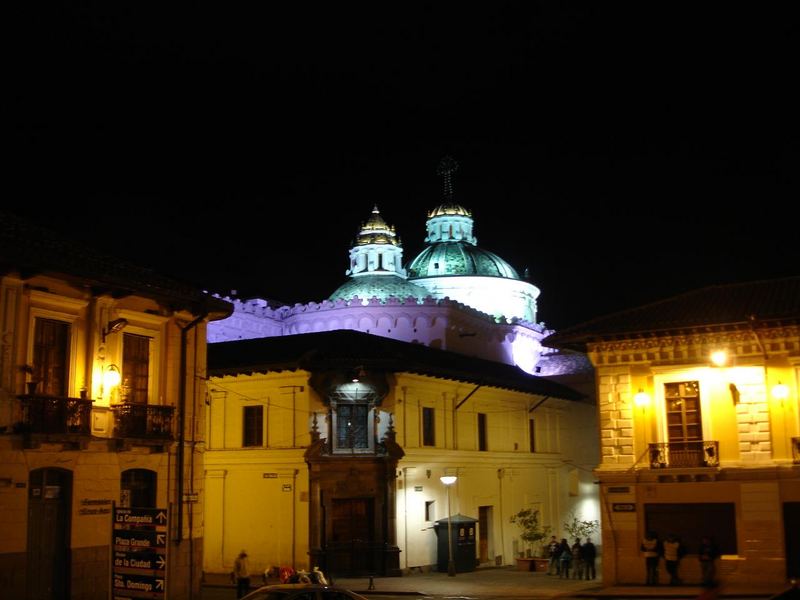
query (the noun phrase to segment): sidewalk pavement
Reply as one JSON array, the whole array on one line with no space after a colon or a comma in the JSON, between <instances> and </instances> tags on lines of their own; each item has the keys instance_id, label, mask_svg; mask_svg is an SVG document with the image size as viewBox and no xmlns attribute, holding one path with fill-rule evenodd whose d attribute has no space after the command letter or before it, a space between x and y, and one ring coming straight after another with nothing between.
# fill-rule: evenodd
<instances>
[{"instance_id":1,"label":"sidewalk pavement","mask_svg":"<svg viewBox=\"0 0 800 600\"><path fill-rule=\"evenodd\" d=\"M484 596L517 598L533 596L555 598L560 596L603 599L618 598L697 598L703 589L698 585L667 586L635 586L623 585L604 587L600 579L592 581L565 579L538 572L521 571L512 566L500 567L481 567L472 572L458 573L454 576L435 571L421 572L414 570L409 574L401 577L389 577L359 578L335 577L332 584L346 588L363 595L377 595L462 596L477 597ZM788 584L747 584L723 586L719 597L767 599L786 591ZM232 586L227 576L206 574L204 580L206 586ZM262 582L257 578L253 578L252 585L257 588Z\"/></svg>"}]
</instances>

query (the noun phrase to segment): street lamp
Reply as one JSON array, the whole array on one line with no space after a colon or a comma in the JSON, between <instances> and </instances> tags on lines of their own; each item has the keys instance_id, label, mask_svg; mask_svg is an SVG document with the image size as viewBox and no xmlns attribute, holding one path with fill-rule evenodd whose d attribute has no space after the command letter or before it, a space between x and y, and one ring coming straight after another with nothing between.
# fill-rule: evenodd
<instances>
[{"instance_id":1,"label":"street lamp","mask_svg":"<svg viewBox=\"0 0 800 600\"><path fill-rule=\"evenodd\" d=\"M450 503L450 488L457 480L457 476L449 475L440 476L440 481L446 486L447 500L448 528L448 576L455 576L456 573L452 545L452 525Z\"/></svg>"}]
</instances>

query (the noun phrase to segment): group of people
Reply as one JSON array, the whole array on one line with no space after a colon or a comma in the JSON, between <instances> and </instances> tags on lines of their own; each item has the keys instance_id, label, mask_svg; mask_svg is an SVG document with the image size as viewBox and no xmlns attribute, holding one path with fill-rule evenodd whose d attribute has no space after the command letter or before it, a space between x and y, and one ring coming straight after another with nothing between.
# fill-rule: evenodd
<instances>
[{"instance_id":1,"label":"group of people","mask_svg":"<svg viewBox=\"0 0 800 600\"><path fill-rule=\"evenodd\" d=\"M560 542L553 535L547 547L549 558L548 575L555 575L569 579L571 571L573 579L596 579L596 547L588 537L583 545L580 538L576 538L575 542L570 546L566 538L562 538Z\"/></svg>"},{"instance_id":2,"label":"group of people","mask_svg":"<svg viewBox=\"0 0 800 600\"><path fill-rule=\"evenodd\" d=\"M658 570L660 559L664 558L666 570L670 577L669 585L680 585L682 581L679 575L679 563L686 553L686 547L675 534L671 533L662 541L654 531L648 531L643 540L640 548L645 558L646 574L646 585L658 585ZM710 536L704 536L697 550L702 576L702 582L704 586L714 586L716 578L715 562L719 554L716 544Z\"/></svg>"}]
</instances>

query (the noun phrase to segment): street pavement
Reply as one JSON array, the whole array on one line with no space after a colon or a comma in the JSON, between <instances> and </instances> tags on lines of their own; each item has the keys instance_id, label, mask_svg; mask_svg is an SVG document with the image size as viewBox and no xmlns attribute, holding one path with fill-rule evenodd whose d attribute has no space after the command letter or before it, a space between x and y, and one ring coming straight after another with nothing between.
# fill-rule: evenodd
<instances>
[{"instance_id":1,"label":"street pavement","mask_svg":"<svg viewBox=\"0 0 800 600\"><path fill-rule=\"evenodd\" d=\"M338 577L331 583L368 596L390 595L448 596L498 598L595 598L608 600L612 598L628 599L643 598L698 598L703 589L698 585L667 586L618 586L604 587L600 579L594 581L563 579L538 572L520 571L513 567L484 567L468 573L458 573L454 576L435 571L419 572L415 570L401 577L348 578ZM738 598L769 599L787 590L788 585L772 584L723 585L719 598ZM225 576L215 576L206 574L204 587L230 587L232 593L230 598L234 598L233 587ZM259 578L253 578L253 587L261 585Z\"/></svg>"}]
</instances>

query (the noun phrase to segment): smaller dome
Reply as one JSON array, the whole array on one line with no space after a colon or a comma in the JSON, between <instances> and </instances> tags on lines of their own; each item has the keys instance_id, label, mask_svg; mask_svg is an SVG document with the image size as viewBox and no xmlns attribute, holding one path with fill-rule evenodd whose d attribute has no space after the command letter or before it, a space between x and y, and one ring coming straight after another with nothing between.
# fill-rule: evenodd
<instances>
[{"instance_id":1,"label":"smaller dome","mask_svg":"<svg viewBox=\"0 0 800 600\"><path fill-rule=\"evenodd\" d=\"M364 300L376 297L383 301L392 296L402 300L412 297L420 301L430 295L427 289L416 285L397 275L364 275L349 280L339 287L329 298L332 302L340 299L349 300L355 297Z\"/></svg>"},{"instance_id":2,"label":"smaller dome","mask_svg":"<svg viewBox=\"0 0 800 600\"><path fill-rule=\"evenodd\" d=\"M518 273L504 260L495 254L467 243L457 242L443 242L429 245L408 265L407 270L411 279L426 277L455 276L476 276L499 277L520 280Z\"/></svg>"},{"instance_id":3,"label":"smaller dome","mask_svg":"<svg viewBox=\"0 0 800 600\"><path fill-rule=\"evenodd\" d=\"M394 226L389 226L380 214L377 206L374 206L371 216L362 227L355 241L355 245L360 246L373 244L401 246L400 241L396 236L395 230Z\"/></svg>"}]
</instances>

